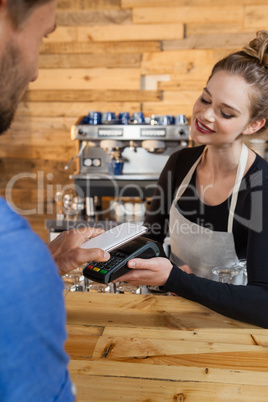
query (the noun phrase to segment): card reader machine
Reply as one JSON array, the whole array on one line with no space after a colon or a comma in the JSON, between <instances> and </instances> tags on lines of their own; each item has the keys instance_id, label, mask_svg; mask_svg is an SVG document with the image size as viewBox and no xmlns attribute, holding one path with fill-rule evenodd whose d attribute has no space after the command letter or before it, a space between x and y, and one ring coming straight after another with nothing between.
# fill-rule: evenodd
<instances>
[{"instance_id":1,"label":"card reader machine","mask_svg":"<svg viewBox=\"0 0 268 402\"><path fill-rule=\"evenodd\" d=\"M108 283L131 271L131 268L127 268L127 262L134 258L142 258L147 259L161 256L166 257L161 244L145 237L141 236L118 248L110 252L111 258L105 262L98 262L92 261L88 263L83 270L83 275L87 278L94 281L102 283Z\"/></svg>"}]
</instances>

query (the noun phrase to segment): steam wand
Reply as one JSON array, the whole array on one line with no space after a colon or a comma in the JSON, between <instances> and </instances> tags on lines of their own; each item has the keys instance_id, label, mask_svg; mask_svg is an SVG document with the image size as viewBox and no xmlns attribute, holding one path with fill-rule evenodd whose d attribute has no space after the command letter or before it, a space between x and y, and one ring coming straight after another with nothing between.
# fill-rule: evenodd
<instances>
[{"instance_id":1,"label":"steam wand","mask_svg":"<svg viewBox=\"0 0 268 402\"><path fill-rule=\"evenodd\" d=\"M77 155L72 157L64 168L66 170L68 170L71 164L74 159L79 158L81 157L83 152L85 149L87 144L85 140L84 142L83 140L82 145Z\"/></svg>"}]
</instances>

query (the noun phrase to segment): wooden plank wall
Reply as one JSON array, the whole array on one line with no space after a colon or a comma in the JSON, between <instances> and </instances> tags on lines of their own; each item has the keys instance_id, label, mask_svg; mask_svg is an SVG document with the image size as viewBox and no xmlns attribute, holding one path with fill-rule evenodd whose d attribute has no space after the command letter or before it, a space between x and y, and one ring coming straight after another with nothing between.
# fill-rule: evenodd
<instances>
[{"instance_id":1,"label":"wooden plank wall","mask_svg":"<svg viewBox=\"0 0 268 402\"><path fill-rule=\"evenodd\" d=\"M192 106L205 83L212 66L219 58L247 43L257 30L268 28L268 4L267 0L143 0L58 0L57 31L43 41L39 62L39 80L30 84L29 89L20 105L14 122L9 132L0 138L1 195L6 196L18 211L26 216L35 231L47 242L48 236L44 224L44 218L53 218L56 209L53 201L54 193L69 182L69 176L75 165L67 172L63 169L66 163L76 152L75 144L70 140L70 127L78 118L91 110L106 111L144 111L145 115L155 114L185 114L190 118Z\"/></svg>"}]
</instances>

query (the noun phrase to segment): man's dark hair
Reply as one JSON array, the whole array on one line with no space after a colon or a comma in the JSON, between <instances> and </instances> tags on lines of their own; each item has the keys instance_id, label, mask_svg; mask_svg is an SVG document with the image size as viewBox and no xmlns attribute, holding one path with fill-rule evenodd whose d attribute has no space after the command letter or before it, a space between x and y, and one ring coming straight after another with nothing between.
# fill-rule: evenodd
<instances>
[{"instance_id":1,"label":"man's dark hair","mask_svg":"<svg viewBox=\"0 0 268 402\"><path fill-rule=\"evenodd\" d=\"M7 4L10 14L10 15L15 27L18 28L27 18L35 8L40 6L51 1L52 0L7 0Z\"/></svg>"}]
</instances>

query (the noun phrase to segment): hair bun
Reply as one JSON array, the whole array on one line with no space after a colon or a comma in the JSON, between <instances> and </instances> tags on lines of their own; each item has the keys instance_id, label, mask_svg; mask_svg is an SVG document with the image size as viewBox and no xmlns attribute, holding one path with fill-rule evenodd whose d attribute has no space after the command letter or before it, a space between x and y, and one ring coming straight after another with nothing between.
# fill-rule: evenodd
<instances>
[{"instance_id":1,"label":"hair bun","mask_svg":"<svg viewBox=\"0 0 268 402\"><path fill-rule=\"evenodd\" d=\"M244 48L243 49L244 52L253 57L258 59L260 63L261 64L266 67L268 67L268 31L263 30L256 32L256 38L255 38L251 41L250 41L249 45Z\"/></svg>"}]
</instances>

